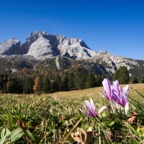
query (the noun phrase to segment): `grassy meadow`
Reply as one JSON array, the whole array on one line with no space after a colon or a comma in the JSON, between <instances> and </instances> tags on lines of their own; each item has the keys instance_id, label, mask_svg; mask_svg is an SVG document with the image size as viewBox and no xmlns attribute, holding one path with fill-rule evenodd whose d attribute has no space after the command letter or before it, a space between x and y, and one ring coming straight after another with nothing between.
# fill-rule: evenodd
<instances>
[{"instance_id":1,"label":"grassy meadow","mask_svg":"<svg viewBox=\"0 0 144 144\"><path fill-rule=\"evenodd\" d=\"M92 98L90 97L95 98L99 97L101 98L100 94L98 93L103 93L103 87L95 87L97 88L93 88L81 90L76 90L68 92L58 92L50 94L47 94L47 95L56 97L57 98L64 98L62 97L67 98L76 98L85 96L89 98ZM129 84L130 88L130 94L128 95L132 96L137 97L138 93L137 95L136 90L139 90L139 92L144 93L144 84ZM127 85L121 85L123 87Z\"/></svg>"},{"instance_id":2,"label":"grassy meadow","mask_svg":"<svg viewBox=\"0 0 144 144\"><path fill-rule=\"evenodd\" d=\"M83 105L84 101L93 98L96 109L96 112L101 106L105 105L109 108L109 101L99 94L104 92L102 87L66 92L58 92L50 94L43 94L39 95L33 94L29 95L9 94L0 94L0 129L1 133L0 144L10 143L43 144L52 144L50 143L59 144L74 144L78 143L85 144L104 144L111 143L115 144L120 143L144 143L144 114L143 116L144 108L144 84L130 84L130 109L128 115L124 114L123 110L117 111L116 113L112 113L107 109L97 118L89 117L83 114L80 109L84 109ZM127 119L135 117L135 118L130 124ZM136 113L136 115L132 114Z\"/></svg>"}]
</instances>

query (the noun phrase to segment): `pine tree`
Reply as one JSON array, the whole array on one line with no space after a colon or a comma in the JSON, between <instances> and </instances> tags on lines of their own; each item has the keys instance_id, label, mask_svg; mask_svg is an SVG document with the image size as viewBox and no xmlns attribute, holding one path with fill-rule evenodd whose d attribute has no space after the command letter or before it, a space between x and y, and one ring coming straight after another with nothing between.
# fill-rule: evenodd
<instances>
[{"instance_id":1,"label":"pine tree","mask_svg":"<svg viewBox=\"0 0 144 144\"><path fill-rule=\"evenodd\" d=\"M4 75L2 73L0 76L0 90L3 90L4 82Z\"/></svg>"},{"instance_id":2,"label":"pine tree","mask_svg":"<svg viewBox=\"0 0 144 144\"><path fill-rule=\"evenodd\" d=\"M85 85L86 88L91 88L96 86L95 77L93 74L90 74L87 78Z\"/></svg>"},{"instance_id":3,"label":"pine tree","mask_svg":"<svg viewBox=\"0 0 144 144\"><path fill-rule=\"evenodd\" d=\"M63 78L61 88L62 91L68 91L69 90L68 87L68 74L66 73Z\"/></svg>"},{"instance_id":4,"label":"pine tree","mask_svg":"<svg viewBox=\"0 0 144 144\"><path fill-rule=\"evenodd\" d=\"M138 83L137 77L135 76L133 76L130 78L130 82L133 83Z\"/></svg>"},{"instance_id":5,"label":"pine tree","mask_svg":"<svg viewBox=\"0 0 144 144\"><path fill-rule=\"evenodd\" d=\"M102 82L104 78L103 76L99 75L98 76L97 75L95 79L96 87L102 86Z\"/></svg>"},{"instance_id":6,"label":"pine tree","mask_svg":"<svg viewBox=\"0 0 144 144\"><path fill-rule=\"evenodd\" d=\"M84 89L85 88L85 84L87 77L85 70L82 68L78 68L75 72L75 85L76 89Z\"/></svg>"},{"instance_id":7,"label":"pine tree","mask_svg":"<svg viewBox=\"0 0 144 144\"><path fill-rule=\"evenodd\" d=\"M144 83L144 76L143 76L140 81L142 83Z\"/></svg>"},{"instance_id":8,"label":"pine tree","mask_svg":"<svg viewBox=\"0 0 144 144\"><path fill-rule=\"evenodd\" d=\"M2 92L5 93L7 92L6 89L7 84L8 80L8 75L6 74L4 74L4 79L3 83Z\"/></svg>"},{"instance_id":9,"label":"pine tree","mask_svg":"<svg viewBox=\"0 0 144 144\"><path fill-rule=\"evenodd\" d=\"M49 76L45 76L44 81L43 92L45 93L49 93L50 91L50 81L48 77Z\"/></svg>"},{"instance_id":10,"label":"pine tree","mask_svg":"<svg viewBox=\"0 0 144 144\"><path fill-rule=\"evenodd\" d=\"M58 73L55 78L52 82L51 87L51 92L56 92L61 90L61 78Z\"/></svg>"},{"instance_id":11,"label":"pine tree","mask_svg":"<svg viewBox=\"0 0 144 144\"><path fill-rule=\"evenodd\" d=\"M1 74L0 77L0 89L4 94L6 91L6 87L8 80L8 75L6 74Z\"/></svg>"},{"instance_id":12,"label":"pine tree","mask_svg":"<svg viewBox=\"0 0 144 144\"><path fill-rule=\"evenodd\" d=\"M70 72L68 75L68 89L70 90L74 90L75 88L75 77L73 72Z\"/></svg>"},{"instance_id":13,"label":"pine tree","mask_svg":"<svg viewBox=\"0 0 144 144\"><path fill-rule=\"evenodd\" d=\"M113 80L120 80L118 81L122 84L126 84L129 83L129 78L130 80L129 73L126 67L120 67L115 73L113 77Z\"/></svg>"},{"instance_id":14,"label":"pine tree","mask_svg":"<svg viewBox=\"0 0 144 144\"><path fill-rule=\"evenodd\" d=\"M12 79L10 78L6 85L6 92L11 93L17 93L18 85L18 84L16 79Z\"/></svg>"},{"instance_id":15,"label":"pine tree","mask_svg":"<svg viewBox=\"0 0 144 144\"><path fill-rule=\"evenodd\" d=\"M27 94L35 92L33 90L34 82L32 78L26 78L21 81L22 89L23 93Z\"/></svg>"}]
</instances>

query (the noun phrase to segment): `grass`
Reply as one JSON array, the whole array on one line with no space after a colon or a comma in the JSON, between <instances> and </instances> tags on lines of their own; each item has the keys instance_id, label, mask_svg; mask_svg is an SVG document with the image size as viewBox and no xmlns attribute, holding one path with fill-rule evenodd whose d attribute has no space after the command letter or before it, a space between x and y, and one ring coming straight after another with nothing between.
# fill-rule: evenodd
<instances>
[{"instance_id":1,"label":"grass","mask_svg":"<svg viewBox=\"0 0 144 144\"><path fill-rule=\"evenodd\" d=\"M47 96L51 96L57 98L80 98L84 97L93 98L101 98L100 93L103 93L103 87L95 87L97 88L93 88L81 90L76 90L64 92L58 92L47 94L41 94L40 96L44 97ZM137 92L135 91L138 90L140 91L138 92L144 93L144 84L140 83L142 84L129 84L130 88L130 96L132 96L136 98L137 96L139 97ZM13 96L11 95L23 96L23 94L2 94L1 92L0 97L2 96L9 95L10 95ZM34 96L35 97L38 95L32 94L31 94L27 96L32 97ZM126 85L120 85L123 87ZM39 98L39 95L38 96Z\"/></svg>"},{"instance_id":2,"label":"grass","mask_svg":"<svg viewBox=\"0 0 144 144\"><path fill-rule=\"evenodd\" d=\"M81 90L77 90L65 92L58 92L50 94L45 94L48 95L58 98L64 97L65 98L74 98L81 97L85 96L95 98L100 96L99 92L100 93L103 93L103 87L95 87L97 88L93 88ZM142 93L144 93L144 84L129 84L130 88L130 95L135 96L139 95L134 91L137 90L138 90ZM125 85L122 85L123 88Z\"/></svg>"},{"instance_id":3,"label":"grass","mask_svg":"<svg viewBox=\"0 0 144 144\"><path fill-rule=\"evenodd\" d=\"M58 92L50 94L35 95L33 94L29 95L9 94L0 94L0 124L1 138L0 143L3 144L2 141L12 143L44 144L51 143L59 144L60 143L69 143L74 144L78 142L86 144L87 143L115 143L144 143L144 118L143 114L144 112L144 108L143 104L144 96L136 92L137 89L141 94L144 94L144 84L130 84L130 97L135 99L132 105L128 115L126 115L121 111L115 114L111 113L107 110L103 113L101 117L97 119L83 115L80 110L80 108L83 109L83 104L85 99L93 98L97 110L103 105L109 105L108 101L100 96L99 92L103 93L103 89L102 87L66 92ZM133 124L128 124L128 119L131 117L134 110L136 110L138 114L137 119ZM78 134L83 137L81 141L77 135ZM136 100L141 101L138 103ZM86 141L84 141L84 136Z\"/></svg>"},{"instance_id":4,"label":"grass","mask_svg":"<svg viewBox=\"0 0 144 144\"><path fill-rule=\"evenodd\" d=\"M70 98L78 98L87 97L88 99L90 98L94 98L95 100L99 100L101 102L103 100L101 95L100 94L100 93L103 94L103 87L95 87L97 88L93 88L81 90L77 90L65 92L57 92L50 94L44 94L41 96L51 96L59 99L60 98L65 98L63 99ZM137 101L143 101L143 100L136 91L138 90L139 92L144 94L144 84L129 84L130 88L130 93L129 95L135 99L137 99ZM126 85L122 85L123 88Z\"/></svg>"}]
</instances>

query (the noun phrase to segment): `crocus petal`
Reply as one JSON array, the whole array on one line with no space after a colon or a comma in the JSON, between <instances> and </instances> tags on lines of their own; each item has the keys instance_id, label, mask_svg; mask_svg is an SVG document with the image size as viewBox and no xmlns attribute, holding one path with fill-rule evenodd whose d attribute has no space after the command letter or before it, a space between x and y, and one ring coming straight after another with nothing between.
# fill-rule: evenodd
<instances>
[{"instance_id":1,"label":"crocus petal","mask_svg":"<svg viewBox=\"0 0 144 144\"><path fill-rule=\"evenodd\" d=\"M127 85L122 89L124 94L127 95L128 95L129 91L129 85Z\"/></svg>"},{"instance_id":2,"label":"crocus petal","mask_svg":"<svg viewBox=\"0 0 144 144\"><path fill-rule=\"evenodd\" d=\"M95 111L95 108L94 103L91 97L90 101L91 109Z\"/></svg>"},{"instance_id":3,"label":"crocus petal","mask_svg":"<svg viewBox=\"0 0 144 144\"><path fill-rule=\"evenodd\" d=\"M87 113L81 109L78 109L85 115L87 115Z\"/></svg>"},{"instance_id":4,"label":"crocus petal","mask_svg":"<svg viewBox=\"0 0 144 144\"><path fill-rule=\"evenodd\" d=\"M117 80L113 82L113 88L117 93L119 96L121 92L121 88L119 84L118 80Z\"/></svg>"},{"instance_id":5,"label":"crocus petal","mask_svg":"<svg viewBox=\"0 0 144 144\"><path fill-rule=\"evenodd\" d=\"M108 107L106 106L102 106L98 111L98 115Z\"/></svg>"},{"instance_id":6,"label":"crocus petal","mask_svg":"<svg viewBox=\"0 0 144 144\"><path fill-rule=\"evenodd\" d=\"M90 102L86 100L84 103L85 110L86 110L85 114L89 115L87 116L98 117L98 114L96 113L94 104L92 99L90 99Z\"/></svg>"},{"instance_id":7,"label":"crocus petal","mask_svg":"<svg viewBox=\"0 0 144 144\"><path fill-rule=\"evenodd\" d=\"M122 92L119 96L116 92L117 91L113 91L113 99L115 102L123 107L125 107L125 106L127 102L128 101L127 96L125 96Z\"/></svg>"},{"instance_id":8,"label":"crocus petal","mask_svg":"<svg viewBox=\"0 0 144 144\"><path fill-rule=\"evenodd\" d=\"M112 91L112 98L115 102L123 107L125 107L126 104L128 100L128 96L129 86L126 86L122 89L119 84L118 80L117 80L113 82Z\"/></svg>"},{"instance_id":9,"label":"crocus petal","mask_svg":"<svg viewBox=\"0 0 144 144\"><path fill-rule=\"evenodd\" d=\"M112 92L110 82L109 80L105 78L102 82L103 85L106 98L108 98L110 102L111 106L113 112L115 112L112 100Z\"/></svg>"},{"instance_id":10,"label":"crocus petal","mask_svg":"<svg viewBox=\"0 0 144 144\"><path fill-rule=\"evenodd\" d=\"M106 96L110 101L111 99L111 88L110 81L109 80L105 78L102 82Z\"/></svg>"},{"instance_id":11,"label":"crocus petal","mask_svg":"<svg viewBox=\"0 0 144 144\"><path fill-rule=\"evenodd\" d=\"M117 92L113 89L112 90L112 98L115 102L119 103L120 101L120 97Z\"/></svg>"},{"instance_id":12,"label":"crocus petal","mask_svg":"<svg viewBox=\"0 0 144 144\"><path fill-rule=\"evenodd\" d=\"M129 102L127 102L125 106L125 114L127 114L129 110Z\"/></svg>"}]
</instances>

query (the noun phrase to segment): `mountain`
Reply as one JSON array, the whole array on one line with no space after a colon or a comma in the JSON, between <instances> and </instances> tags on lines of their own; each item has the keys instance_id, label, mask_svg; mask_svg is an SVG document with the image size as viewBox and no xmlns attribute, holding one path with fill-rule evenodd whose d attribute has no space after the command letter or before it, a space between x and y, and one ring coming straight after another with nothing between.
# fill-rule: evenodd
<instances>
[{"instance_id":1,"label":"mountain","mask_svg":"<svg viewBox=\"0 0 144 144\"><path fill-rule=\"evenodd\" d=\"M120 56L115 56L110 53L106 51L100 51L96 52L90 49L83 40L75 38L68 38L64 36L58 35L48 34L44 32L37 31L30 34L24 43L21 43L18 39L14 38L11 39L4 42L0 43L0 66L1 64L0 72L8 71L13 73L14 72L19 70L23 68L31 69L35 71L38 67L43 66L49 68L55 68L58 70L64 70L68 69L73 68L77 65L78 65L96 74L111 74L115 72L116 70L122 66L126 66L128 68L130 75L134 75L143 76L144 66L144 61L127 58Z\"/></svg>"},{"instance_id":2,"label":"mountain","mask_svg":"<svg viewBox=\"0 0 144 144\"><path fill-rule=\"evenodd\" d=\"M6 41L5 41L2 43L0 43L0 55L11 55L18 54L20 51L20 46L21 48L20 44L21 44L19 40L15 38L11 38L13 39L10 39Z\"/></svg>"},{"instance_id":3,"label":"mountain","mask_svg":"<svg viewBox=\"0 0 144 144\"><path fill-rule=\"evenodd\" d=\"M135 67L140 67L140 65L138 61L138 60L131 59L129 58L124 58L126 57L111 55L113 54L106 52L108 51L99 51L95 56L91 58L92 61L97 62L104 65L104 62L107 67L108 67L107 70L112 72L114 73L116 69L117 69L123 66L127 67L128 71L129 70Z\"/></svg>"},{"instance_id":4,"label":"mountain","mask_svg":"<svg viewBox=\"0 0 144 144\"><path fill-rule=\"evenodd\" d=\"M95 52L89 49L85 43L80 39L71 38L67 38L63 36L57 35L53 35L47 34L44 32L35 32L31 34L26 41L27 42L23 45L28 45L28 51L27 55L30 55L36 58L36 59L40 59L51 58L59 55L64 56L75 59L85 59L91 57L95 55ZM28 43L30 44L25 44Z\"/></svg>"},{"instance_id":5,"label":"mountain","mask_svg":"<svg viewBox=\"0 0 144 144\"><path fill-rule=\"evenodd\" d=\"M67 38L63 36L57 35L48 34L45 32L41 32L37 31L30 34L28 38L26 39L25 43L21 44L20 45L20 41L14 38L11 39L0 44L0 55L15 55L19 54L23 55L24 54L32 56L37 59L40 59L51 58L59 55L64 56L75 59L86 59L94 56L95 54L95 52L88 48L88 47L83 40L74 38Z\"/></svg>"}]
</instances>

